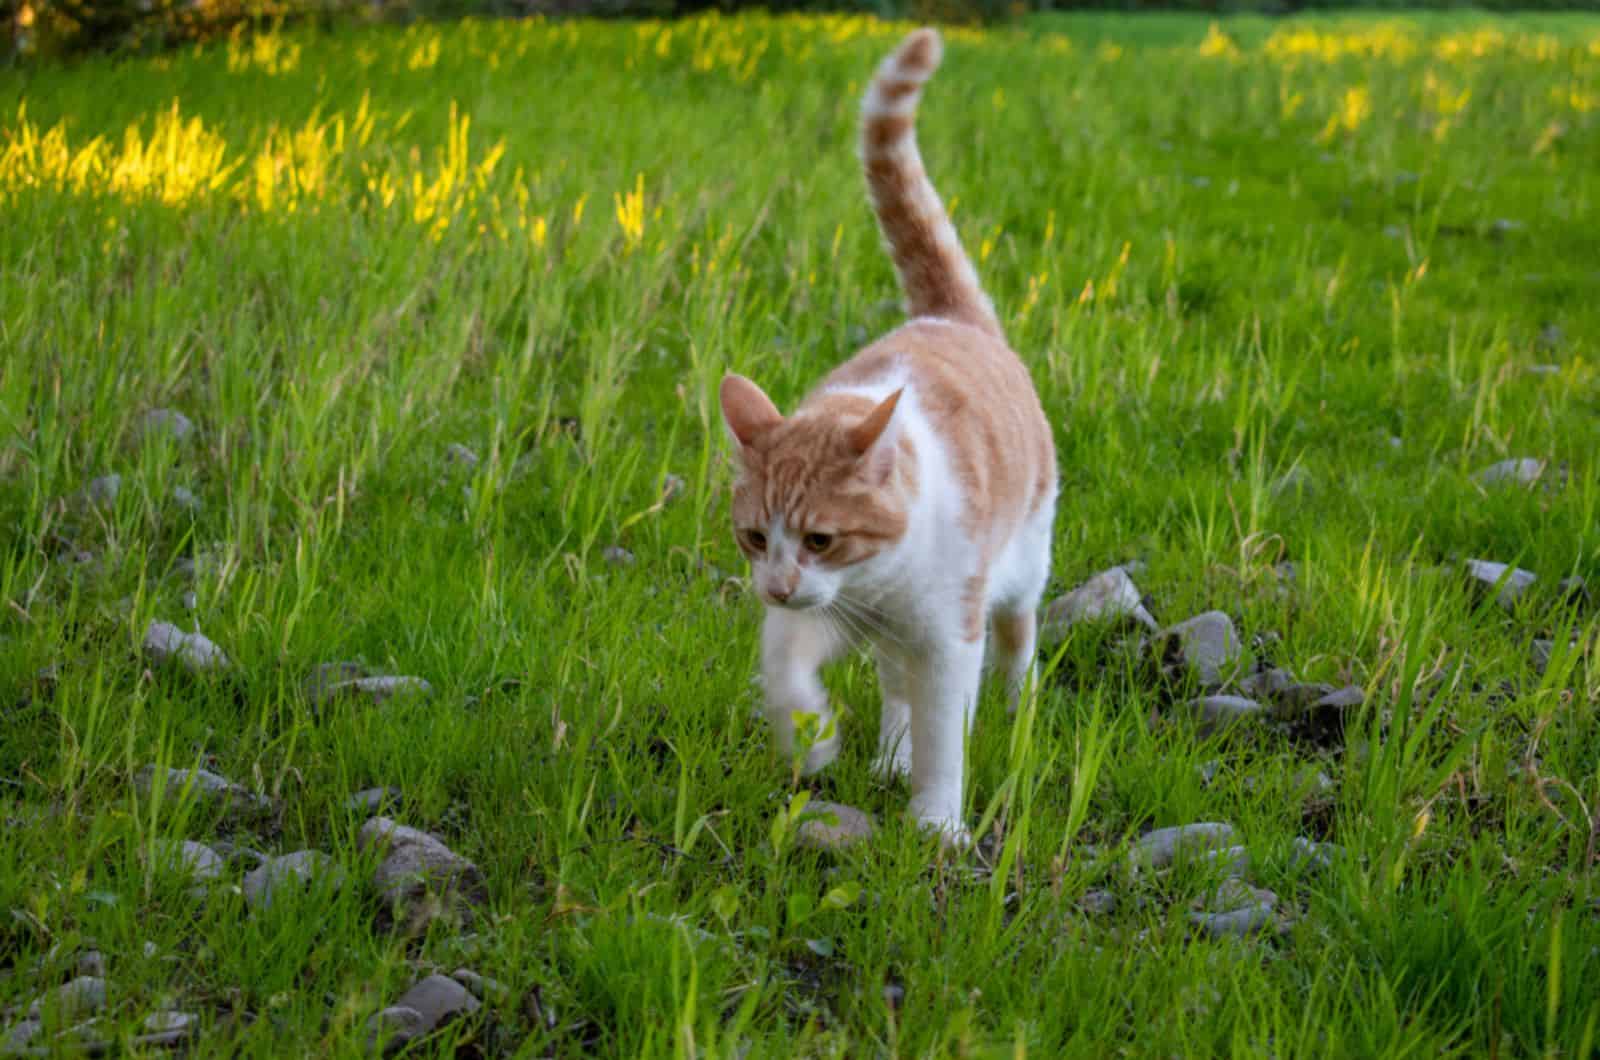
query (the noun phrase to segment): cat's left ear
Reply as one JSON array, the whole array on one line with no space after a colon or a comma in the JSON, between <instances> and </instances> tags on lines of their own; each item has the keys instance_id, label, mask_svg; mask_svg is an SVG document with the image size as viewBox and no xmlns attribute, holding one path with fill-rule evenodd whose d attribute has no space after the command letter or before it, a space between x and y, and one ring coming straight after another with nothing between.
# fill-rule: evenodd
<instances>
[{"instance_id":1,"label":"cat's left ear","mask_svg":"<svg viewBox=\"0 0 1600 1060\"><path fill-rule=\"evenodd\" d=\"M898 444L899 420L894 414L903 392L903 388L894 392L880 403L860 422L849 431L849 444L861 459L867 477L876 484L885 483L892 471Z\"/></svg>"},{"instance_id":2,"label":"cat's left ear","mask_svg":"<svg viewBox=\"0 0 1600 1060\"><path fill-rule=\"evenodd\" d=\"M719 393L720 403L726 427L741 451L750 446L756 437L782 423L783 418L774 404L754 382L740 375L728 374L721 382Z\"/></svg>"}]
</instances>

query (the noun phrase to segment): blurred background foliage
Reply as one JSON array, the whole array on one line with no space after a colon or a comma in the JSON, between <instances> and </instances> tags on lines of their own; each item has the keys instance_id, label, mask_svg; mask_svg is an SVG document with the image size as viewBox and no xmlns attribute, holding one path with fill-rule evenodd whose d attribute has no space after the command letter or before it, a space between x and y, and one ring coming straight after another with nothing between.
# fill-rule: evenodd
<instances>
[{"instance_id":1,"label":"blurred background foliage","mask_svg":"<svg viewBox=\"0 0 1600 1060\"><path fill-rule=\"evenodd\" d=\"M69 57L77 54L120 51L147 53L225 35L242 27L294 24L298 22L383 21L475 17L671 17L711 8L729 12L754 7L777 13L792 11L846 11L940 23L992 23L1041 11L1096 10L1112 12L1170 11L1212 13L1292 14L1298 11L1345 9L1367 11L1507 11L1600 10L1600 0L758 0L375 0L0 0L0 63Z\"/></svg>"}]
</instances>

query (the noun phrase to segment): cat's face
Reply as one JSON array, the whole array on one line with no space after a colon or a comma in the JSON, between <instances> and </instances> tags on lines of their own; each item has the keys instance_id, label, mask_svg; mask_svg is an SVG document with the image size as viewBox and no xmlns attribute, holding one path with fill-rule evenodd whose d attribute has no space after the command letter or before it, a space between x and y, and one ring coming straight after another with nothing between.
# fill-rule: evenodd
<instances>
[{"instance_id":1,"label":"cat's face","mask_svg":"<svg viewBox=\"0 0 1600 1060\"><path fill-rule=\"evenodd\" d=\"M898 393L878 405L858 397L825 398L785 420L755 384L732 375L722 386L723 415L735 442L740 471L734 490L732 513L737 542L752 564L753 586L764 603L799 610L828 607L855 582L870 576L871 562L903 538L907 524L908 487L893 417Z\"/></svg>"}]
</instances>

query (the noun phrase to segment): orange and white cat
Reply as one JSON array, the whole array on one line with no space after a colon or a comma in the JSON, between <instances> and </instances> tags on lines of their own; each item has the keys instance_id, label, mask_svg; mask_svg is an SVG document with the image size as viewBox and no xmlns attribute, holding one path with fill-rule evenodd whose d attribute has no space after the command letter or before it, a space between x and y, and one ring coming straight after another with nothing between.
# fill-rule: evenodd
<instances>
[{"instance_id":1,"label":"orange and white cat","mask_svg":"<svg viewBox=\"0 0 1600 1060\"><path fill-rule=\"evenodd\" d=\"M719 402L738 457L732 514L739 545L751 561L754 585L767 608L761 643L766 712L781 750L793 754L797 725L807 714L826 737L810 747L803 768L812 773L835 759L839 742L818 668L866 642L875 653L883 703L876 767L888 775L911 775L911 815L923 826L963 842L964 737L972 719L991 626L996 657L1006 673L1013 708L1033 676L1036 611L1048 576L1057 482L1053 437L1026 368L1007 344L994 310L923 167L914 132L916 104L943 51L936 31L914 31L881 65L864 98L860 148L870 195L908 302L910 321L868 346L828 375L787 418L755 383L737 374L723 378Z\"/></svg>"}]
</instances>

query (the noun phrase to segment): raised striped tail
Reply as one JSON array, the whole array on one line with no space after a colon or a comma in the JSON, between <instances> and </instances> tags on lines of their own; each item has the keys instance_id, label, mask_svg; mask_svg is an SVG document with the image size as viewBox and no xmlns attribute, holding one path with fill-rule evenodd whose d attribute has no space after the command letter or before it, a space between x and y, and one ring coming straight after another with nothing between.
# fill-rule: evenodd
<instances>
[{"instance_id":1,"label":"raised striped tail","mask_svg":"<svg viewBox=\"0 0 1600 1060\"><path fill-rule=\"evenodd\" d=\"M927 175L915 138L915 113L925 84L939 65L943 48L937 31L926 27L910 34L880 66L863 99L861 151L870 197L907 299L909 314L959 320L1000 336L1000 324L945 209Z\"/></svg>"}]
</instances>

